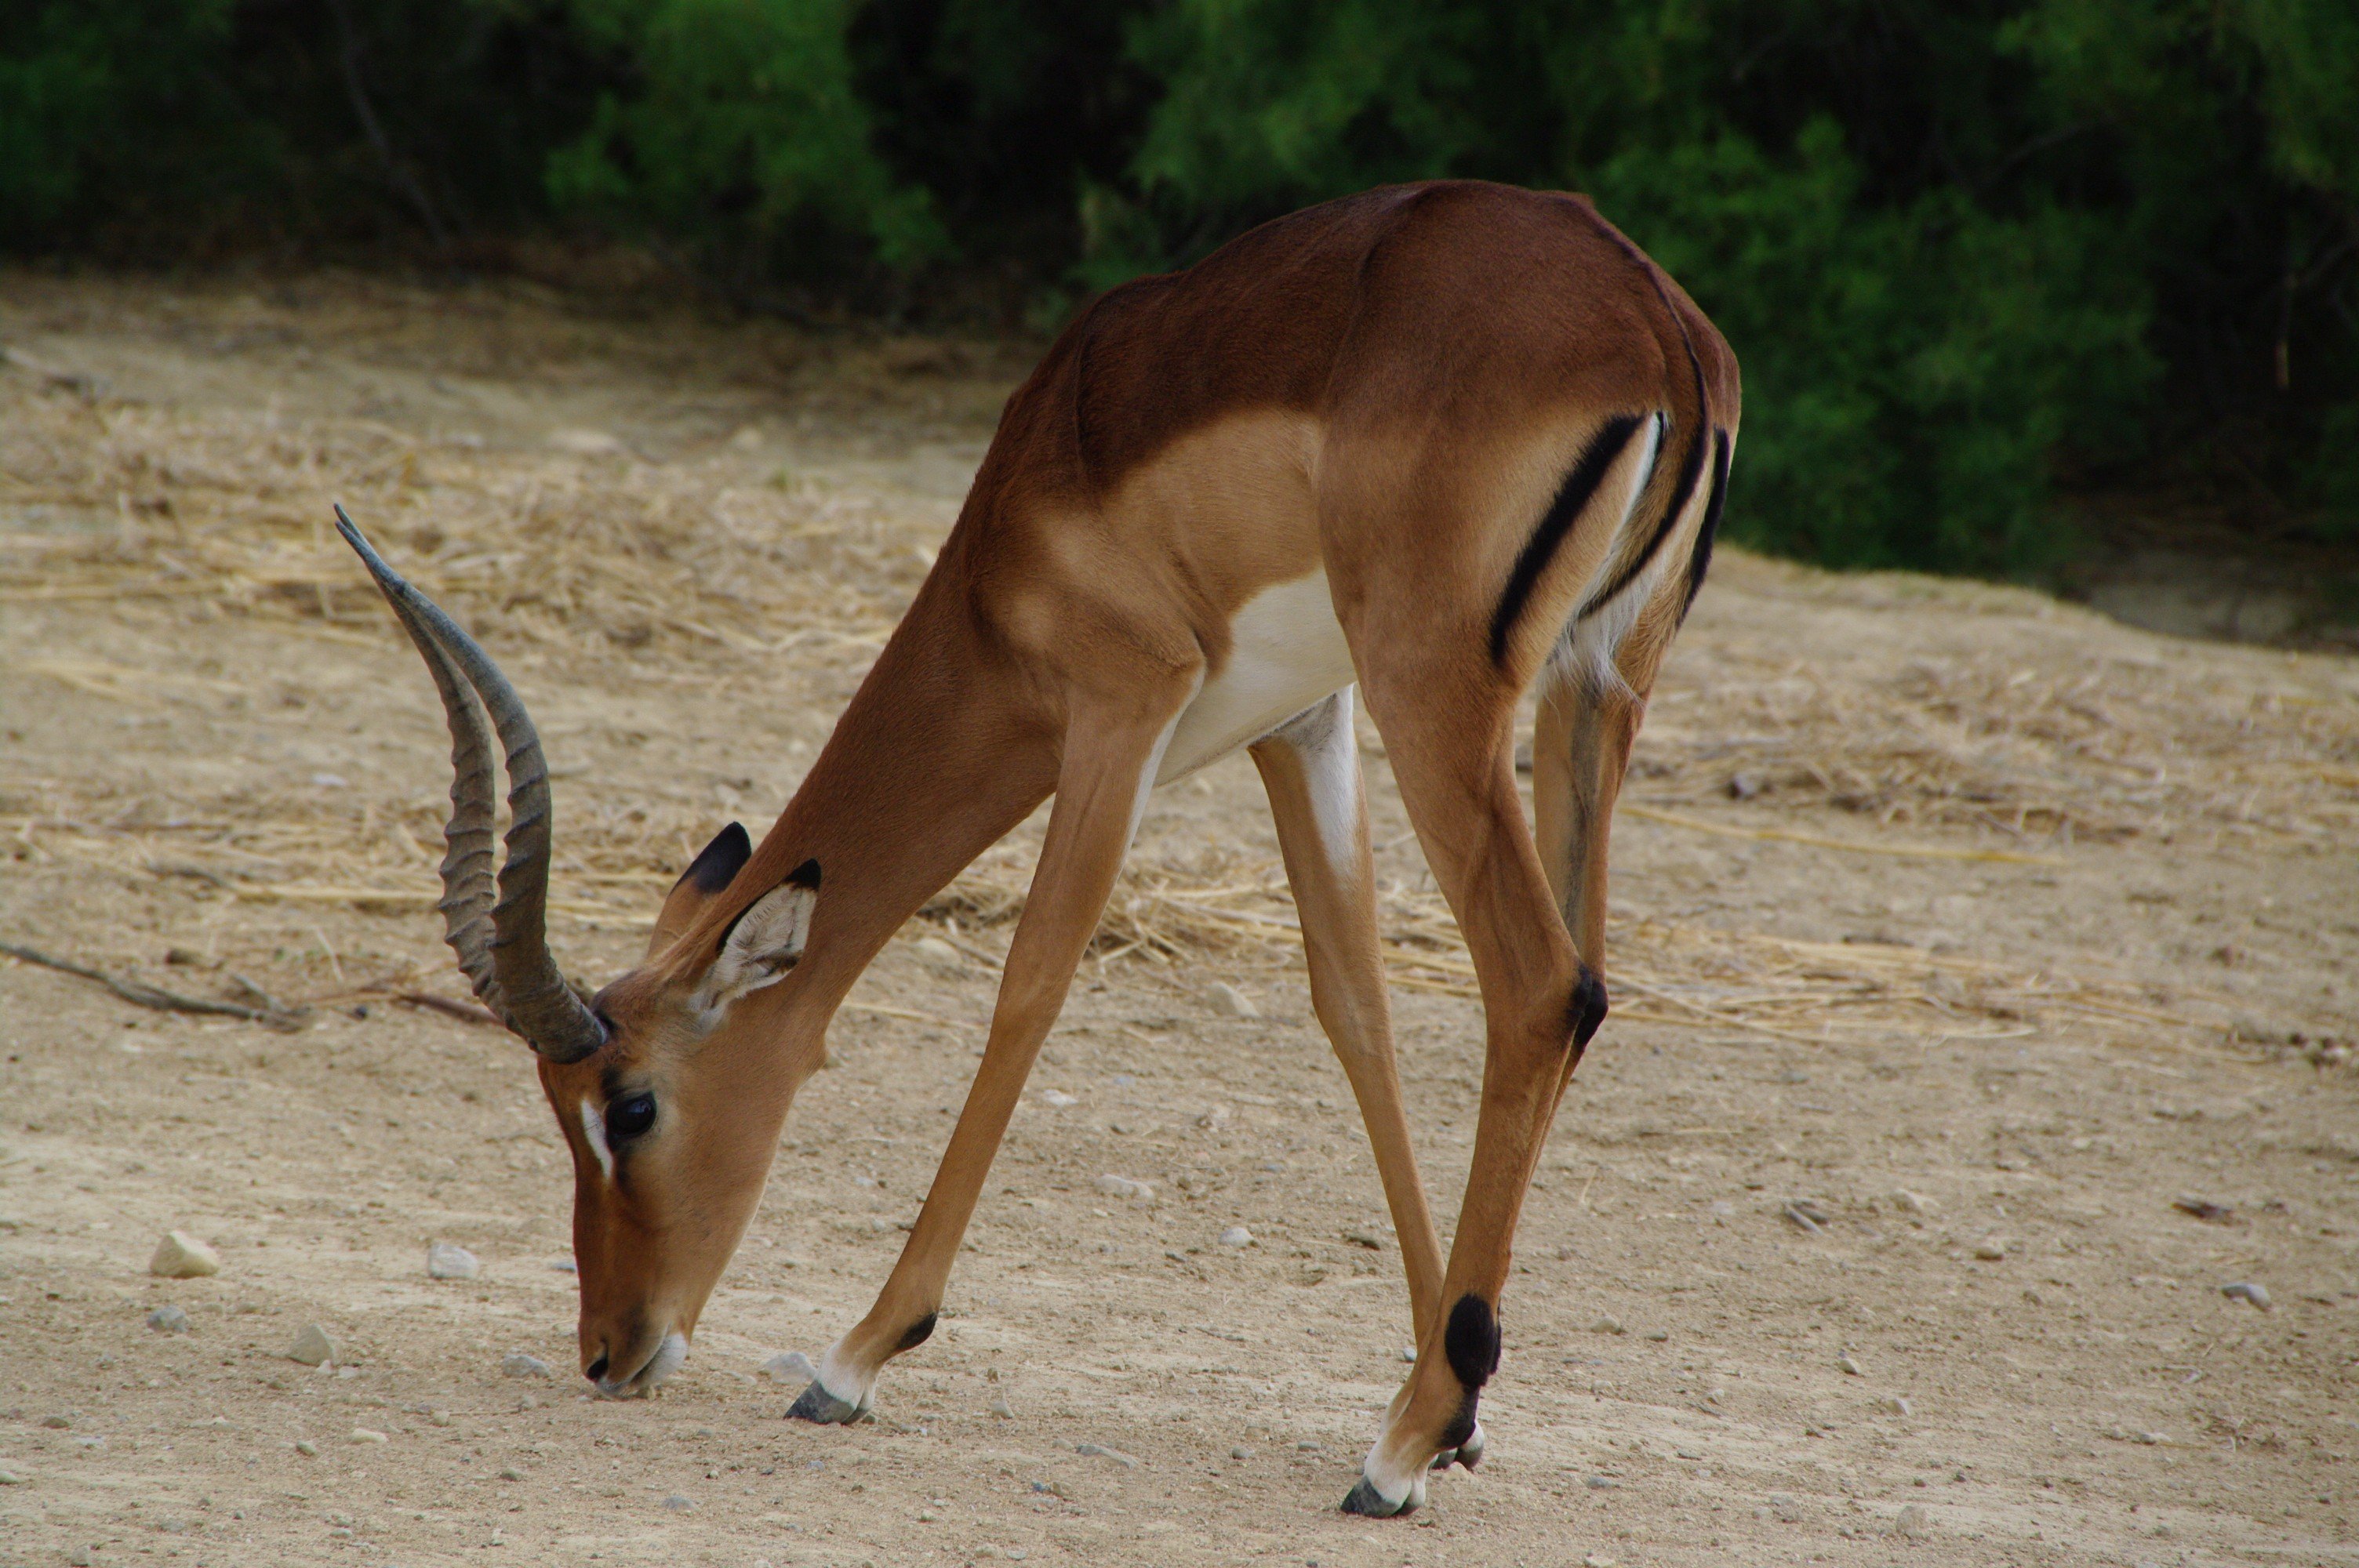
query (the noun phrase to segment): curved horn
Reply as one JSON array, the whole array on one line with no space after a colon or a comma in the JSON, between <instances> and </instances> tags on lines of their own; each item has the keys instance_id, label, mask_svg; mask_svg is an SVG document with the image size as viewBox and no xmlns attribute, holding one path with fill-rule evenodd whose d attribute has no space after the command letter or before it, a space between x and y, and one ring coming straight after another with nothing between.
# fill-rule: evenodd
<instances>
[{"instance_id":1,"label":"curved horn","mask_svg":"<svg viewBox=\"0 0 2359 1568\"><path fill-rule=\"evenodd\" d=\"M543 1056L558 1064L580 1061L605 1044L606 1029L560 973L547 946L546 914L552 809L547 770L537 732L517 694L486 654L449 616L388 567L339 504L335 509L339 531L362 559L427 664L444 706L452 744L451 817L444 832L448 848L441 868L446 938L479 999ZM511 819L495 901L490 868L495 780L485 714L506 752Z\"/></svg>"}]
</instances>

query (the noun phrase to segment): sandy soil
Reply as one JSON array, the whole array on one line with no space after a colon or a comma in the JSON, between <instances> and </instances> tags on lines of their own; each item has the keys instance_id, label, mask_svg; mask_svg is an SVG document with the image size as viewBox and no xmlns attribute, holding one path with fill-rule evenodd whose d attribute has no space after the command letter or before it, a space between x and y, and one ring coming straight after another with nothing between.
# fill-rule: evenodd
<instances>
[{"instance_id":1,"label":"sandy soil","mask_svg":"<svg viewBox=\"0 0 2359 1568\"><path fill-rule=\"evenodd\" d=\"M629 961L667 874L729 815L766 826L948 526L1021 350L597 318L516 289L423 293L345 278L245 290L14 277L0 300L0 938L193 996L309 1006L299 1029L141 1010L55 969L0 964L0 1563L2359 1563L2359 1072L2350 1065L2359 928L2359 670L2351 662L2157 639L2023 593L1898 578L1835 579L1729 555L1670 663L1616 836L1615 1012L1580 1073L1527 1210L1480 1474L1452 1473L1413 1519L1369 1524L1332 1511L1398 1376L1408 1314L1372 1165L1309 1005L1256 782L1241 759L1158 795L1130 877L1007 1141L935 1339L886 1376L876 1421L849 1431L789 1425L766 1358L823 1346L881 1283L964 1087L1034 830L1018 835L886 951L790 1120L766 1200L680 1376L654 1400L592 1402L574 1378L565 1156L516 1043L393 995L460 992L426 907L443 780L431 689L322 524L339 496L485 637L535 704L558 766L561 951L592 977ZM1438 1208L1455 1207L1480 1069L1479 1011L1368 733L1407 1083ZM149 1253L176 1227L220 1249L217 1278L151 1278ZM429 1241L478 1253L473 1281L429 1279ZM314 1323L340 1347L319 1370L283 1354ZM1156 1183L1151 1203L1101 1196L1103 1173ZM1206 1000L1219 980L1259 1006L1237 1020Z\"/></svg>"}]
</instances>

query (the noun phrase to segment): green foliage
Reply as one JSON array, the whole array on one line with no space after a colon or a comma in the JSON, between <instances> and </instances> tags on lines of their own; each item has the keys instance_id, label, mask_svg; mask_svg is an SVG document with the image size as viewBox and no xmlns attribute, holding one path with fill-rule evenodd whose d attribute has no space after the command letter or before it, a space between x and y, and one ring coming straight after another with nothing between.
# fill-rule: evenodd
<instances>
[{"instance_id":1,"label":"green foliage","mask_svg":"<svg viewBox=\"0 0 2359 1568\"><path fill-rule=\"evenodd\" d=\"M275 243L467 257L477 239L549 229L628 239L665 254L745 302L786 285L865 298L993 300L999 317L1053 323L1087 290L1196 257L1257 220L1377 182L1459 175L1588 190L1714 315L1745 361L1747 408L1729 527L1751 542L1826 561L2038 576L2071 551L2074 497L2152 490L2259 530L2359 537L2359 10L2350 0L19 0L0 6L0 248L21 254L183 254Z\"/></svg>"},{"instance_id":2,"label":"green foliage","mask_svg":"<svg viewBox=\"0 0 2359 1568\"><path fill-rule=\"evenodd\" d=\"M835 236L864 236L886 265L905 269L940 253L945 241L924 188L897 184L870 146L870 114L853 91L846 38L848 0L574 0L573 15L587 39L630 60L636 91L603 94L586 135L551 156L548 184L559 206L733 250L737 269L759 272L765 263L790 263Z\"/></svg>"}]
</instances>

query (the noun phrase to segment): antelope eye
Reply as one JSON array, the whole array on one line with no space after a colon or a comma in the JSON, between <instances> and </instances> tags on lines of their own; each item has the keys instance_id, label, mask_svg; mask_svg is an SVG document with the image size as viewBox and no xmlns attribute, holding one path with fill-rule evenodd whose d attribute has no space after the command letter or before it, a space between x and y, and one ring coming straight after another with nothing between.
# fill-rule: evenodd
<instances>
[{"instance_id":1,"label":"antelope eye","mask_svg":"<svg viewBox=\"0 0 2359 1568\"><path fill-rule=\"evenodd\" d=\"M646 1133L653 1125L657 1113L657 1103L653 1094L636 1093L621 1097L609 1103L604 1115L605 1129L610 1138L618 1141L636 1138Z\"/></svg>"}]
</instances>

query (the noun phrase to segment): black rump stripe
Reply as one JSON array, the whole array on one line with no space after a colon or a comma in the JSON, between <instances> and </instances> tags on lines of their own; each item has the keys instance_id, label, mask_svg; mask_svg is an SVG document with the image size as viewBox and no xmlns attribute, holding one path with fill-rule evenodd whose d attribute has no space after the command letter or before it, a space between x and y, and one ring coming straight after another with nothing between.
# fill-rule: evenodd
<instances>
[{"instance_id":1,"label":"black rump stripe","mask_svg":"<svg viewBox=\"0 0 2359 1568\"><path fill-rule=\"evenodd\" d=\"M1725 430L1714 431L1713 474L1706 511L1691 554L1682 618L1701 589L1709 566L1717 532L1724 506L1731 460L1730 439Z\"/></svg>"},{"instance_id":2,"label":"black rump stripe","mask_svg":"<svg viewBox=\"0 0 2359 1568\"><path fill-rule=\"evenodd\" d=\"M1585 446L1534 532L1519 554L1493 617L1490 642L1494 664L1504 664L1507 642L1538 580L1575 522L1592 502L1604 477L1648 416L1619 415L1610 417Z\"/></svg>"}]
</instances>

